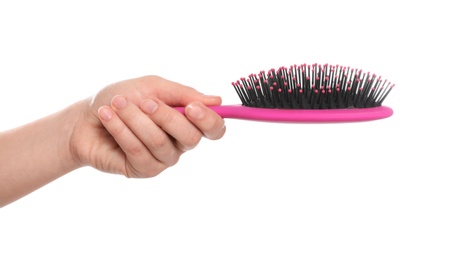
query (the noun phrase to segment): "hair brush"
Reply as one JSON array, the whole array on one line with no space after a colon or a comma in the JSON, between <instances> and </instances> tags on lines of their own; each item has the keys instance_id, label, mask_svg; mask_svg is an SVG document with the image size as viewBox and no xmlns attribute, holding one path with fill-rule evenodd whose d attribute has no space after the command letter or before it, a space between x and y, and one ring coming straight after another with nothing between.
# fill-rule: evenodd
<instances>
[{"instance_id":1,"label":"hair brush","mask_svg":"<svg viewBox=\"0 0 464 260\"><path fill-rule=\"evenodd\" d=\"M232 105L210 106L210 108L224 118L228 118L274 122L328 123L345 122L354 122L374 120L390 117L393 113L393 109L381 105L394 86L394 85L378 76L358 69L336 65L303 64L298 66L282 67L249 75L248 78L243 77L231 83L243 104ZM184 108L176 107L180 112L184 112Z\"/></svg>"}]
</instances>

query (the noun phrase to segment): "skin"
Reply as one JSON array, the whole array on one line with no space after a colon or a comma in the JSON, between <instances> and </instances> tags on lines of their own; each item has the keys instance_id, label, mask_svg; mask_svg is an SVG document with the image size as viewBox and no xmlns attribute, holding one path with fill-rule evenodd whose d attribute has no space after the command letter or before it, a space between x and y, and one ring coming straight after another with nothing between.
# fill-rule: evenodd
<instances>
[{"instance_id":1,"label":"skin","mask_svg":"<svg viewBox=\"0 0 464 260\"><path fill-rule=\"evenodd\" d=\"M156 176L167 168L176 164L183 153L197 146L203 137L213 140L221 139L226 130L224 120L207 106L221 104L221 97L205 95L190 87L155 76L146 76L116 83L105 87L94 97L79 101L60 111L20 127L0 133L0 207L5 206L68 173L81 167L90 166L102 172L121 174L129 178L147 178ZM185 106L185 116L171 107L175 106Z\"/></svg>"}]
</instances>

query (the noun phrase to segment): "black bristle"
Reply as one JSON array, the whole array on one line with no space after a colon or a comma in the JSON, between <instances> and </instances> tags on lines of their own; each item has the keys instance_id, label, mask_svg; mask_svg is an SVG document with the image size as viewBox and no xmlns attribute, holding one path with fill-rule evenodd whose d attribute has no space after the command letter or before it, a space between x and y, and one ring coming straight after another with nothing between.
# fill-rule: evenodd
<instances>
[{"instance_id":1,"label":"black bristle","mask_svg":"<svg viewBox=\"0 0 464 260\"><path fill-rule=\"evenodd\" d=\"M394 85L378 76L369 72L363 72L362 70L338 65L320 64L315 63L313 64L292 65L287 68L283 66L277 69L270 69L268 72L262 71L258 74L251 74L246 78L242 78L232 83L243 105L248 107L271 108L298 109L334 109L365 108L376 107L380 106L390 92Z\"/></svg>"}]
</instances>

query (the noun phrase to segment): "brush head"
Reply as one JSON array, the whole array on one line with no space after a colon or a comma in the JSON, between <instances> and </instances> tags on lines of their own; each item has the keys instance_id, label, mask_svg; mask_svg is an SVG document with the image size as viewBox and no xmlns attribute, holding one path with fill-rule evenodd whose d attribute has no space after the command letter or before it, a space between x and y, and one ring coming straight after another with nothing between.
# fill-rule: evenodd
<instances>
[{"instance_id":1,"label":"brush head","mask_svg":"<svg viewBox=\"0 0 464 260\"><path fill-rule=\"evenodd\" d=\"M314 64L310 65L303 64L301 65L293 65L289 67L281 67L277 69L270 69L267 73L264 71L244 77L232 83L241 101L243 106L261 108L304 109L336 109L369 108L380 107L394 85L378 76L361 70L343 66L323 64L325 65Z\"/></svg>"}]
</instances>

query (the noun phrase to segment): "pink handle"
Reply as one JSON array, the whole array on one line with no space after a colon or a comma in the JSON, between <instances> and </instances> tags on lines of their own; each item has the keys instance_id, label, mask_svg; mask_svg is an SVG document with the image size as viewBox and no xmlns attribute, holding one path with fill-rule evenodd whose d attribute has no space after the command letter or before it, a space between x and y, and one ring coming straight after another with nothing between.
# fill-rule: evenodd
<instances>
[{"instance_id":1,"label":"pink handle","mask_svg":"<svg viewBox=\"0 0 464 260\"><path fill-rule=\"evenodd\" d=\"M224 118L229 118L249 120L273 122L284 122L307 123L326 123L349 122L367 121L381 119L389 117L393 114L393 110L391 108L384 106L369 108L339 109L323 109L319 110L313 109L283 109L261 108L255 108L238 105L224 105L222 106L210 106L210 108ZM184 113L184 107L176 107L176 109L182 113Z\"/></svg>"}]
</instances>

